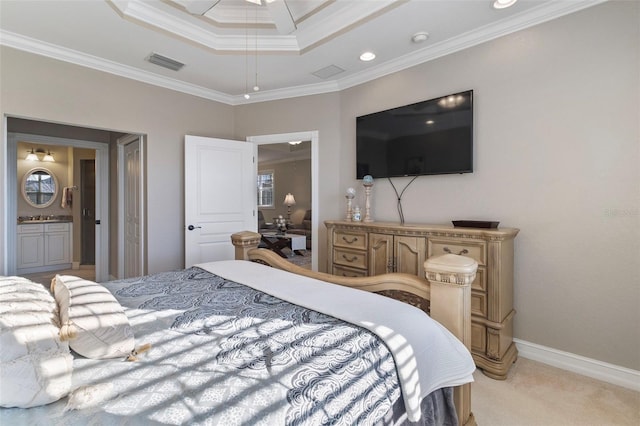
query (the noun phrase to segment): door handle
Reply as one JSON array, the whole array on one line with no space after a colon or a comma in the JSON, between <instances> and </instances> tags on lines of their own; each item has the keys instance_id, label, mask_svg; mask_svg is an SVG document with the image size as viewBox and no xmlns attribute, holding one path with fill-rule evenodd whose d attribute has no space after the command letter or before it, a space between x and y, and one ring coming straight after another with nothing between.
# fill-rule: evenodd
<instances>
[{"instance_id":1,"label":"door handle","mask_svg":"<svg viewBox=\"0 0 640 426\"><path fill-rule=\"evenodd\" d=\"M187 228L190 232L191 231L195 229L199 229L202 227L200 226L189 225Z\"/></svg>"}]
</instances>

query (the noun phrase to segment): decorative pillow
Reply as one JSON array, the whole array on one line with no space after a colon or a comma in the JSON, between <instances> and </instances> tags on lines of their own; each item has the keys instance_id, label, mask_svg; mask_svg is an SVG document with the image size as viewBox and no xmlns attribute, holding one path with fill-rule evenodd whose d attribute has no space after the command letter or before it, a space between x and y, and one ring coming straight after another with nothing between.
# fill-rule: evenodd
<instances>
[{"instance_id":1,"label":"decorative pillow","mask_svg":"<svg viewBox=\"0 0 640 426\"><path fill-rule=\"evenodd\" d=\"M104 287L97 283L73 276L62 276L58 275L52 280L51 289L59 306L60 316L60 337L64 340L69 340L69 346L77 353L87 358L98 359L121 357L126 357L134 348L134 339L130 324L121 306L112 294Z\"/></svg>"},{"instance_id":2,"label":"decorative pillow","mask_svg":"<svg viewBox=\"0 0 640 426\"><path fill-rule=\"evenodd\" d=\"M66 396L71 390L72 359L68 344L60 340L58 314L56 302L43 285L18 277L0 277L0 406L27 408L48 404Z\"/></svg>"}]
</instances>

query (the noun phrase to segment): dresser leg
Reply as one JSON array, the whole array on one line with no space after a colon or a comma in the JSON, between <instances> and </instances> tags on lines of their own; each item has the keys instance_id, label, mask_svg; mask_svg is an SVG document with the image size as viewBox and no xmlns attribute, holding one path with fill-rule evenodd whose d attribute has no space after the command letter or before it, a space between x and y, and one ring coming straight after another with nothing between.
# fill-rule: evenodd
<instances>
[{"instance_id":1,"label":"dresser leg","mask_svg":"<svg viewBox=\"0 0 640 426\"><path fill-rule=\"evenodd\" d=\"M474 353L472 354L477 367L482 370L483 374L495 380L504 380L508 377L508 372L512 364L517 360L518 352L515 344L513 341L507 350L500 360L495 360L486 358Z\"/></svg>"}]
</instances>

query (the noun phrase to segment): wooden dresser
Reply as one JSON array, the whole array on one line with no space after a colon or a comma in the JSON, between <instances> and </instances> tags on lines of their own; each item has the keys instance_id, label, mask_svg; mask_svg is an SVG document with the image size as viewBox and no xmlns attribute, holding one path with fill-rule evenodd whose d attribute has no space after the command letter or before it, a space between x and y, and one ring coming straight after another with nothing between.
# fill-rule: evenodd
<instances>
[{"instance_id":1,"label":"wooden dresser","mask_svg":"<svg viewBox=\"0 0 640 426\"><path fill-rule=\"evenodd\" d=\"M471 351L476 364L487 376L497 379L505 379L511 364L517 359L517 349L512 339L515 310L513 309L514 239L519 230L514 228L483 229L477 228L456 228L444 225L404 224L369 222L326 221L328 241L328 272L335 275L354 276L367 276L393 272L409 273L424 278L424 262L428 257L448 253L461 254L475 259L479 264L476 278L472 286L471 308L472 312L472 336Z\"/></svg>"}]
</instances>

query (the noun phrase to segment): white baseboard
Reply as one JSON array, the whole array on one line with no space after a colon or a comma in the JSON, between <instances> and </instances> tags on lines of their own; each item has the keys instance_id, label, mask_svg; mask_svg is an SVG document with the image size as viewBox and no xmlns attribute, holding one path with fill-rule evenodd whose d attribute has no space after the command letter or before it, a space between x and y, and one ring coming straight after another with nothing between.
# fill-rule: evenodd
<instances>
[{"instance_id":1,"label":"white baseboard","mask_svg":"<svg viewBox=\"0 0 640 426\"><path fill-rule=\"evenodd\" d=\"M577 355L525 341L518 339L513 339L516 344L519 354L519 356L565 370L569 371L636 391L640 391L640 371L630 369Z\"/></svg>"}]
</instances>

